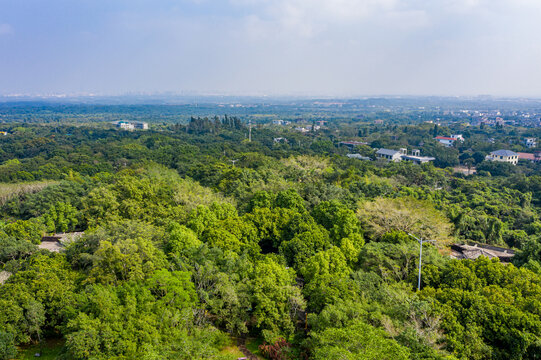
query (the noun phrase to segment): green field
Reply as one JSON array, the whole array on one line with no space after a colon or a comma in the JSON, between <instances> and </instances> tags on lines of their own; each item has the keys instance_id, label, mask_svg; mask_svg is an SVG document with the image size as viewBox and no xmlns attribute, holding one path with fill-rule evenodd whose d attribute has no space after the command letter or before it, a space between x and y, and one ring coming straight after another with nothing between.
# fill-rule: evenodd
<instances>
[{"instance_id":1,"label":"green field","mask_svg":"<svg viewBox=\"0 0 541 360\"><path fill-rule=\"evenodd\" d=\"M43 341L41 344L33 345L27 347L23 347L19 349L18 355L16 359L19 360L35 359L48 360L58 359L65 341L58 339L53 339L51 340ZM36 353L40 353L39 357L34 356Z\"/></svg>"}]
</instances>

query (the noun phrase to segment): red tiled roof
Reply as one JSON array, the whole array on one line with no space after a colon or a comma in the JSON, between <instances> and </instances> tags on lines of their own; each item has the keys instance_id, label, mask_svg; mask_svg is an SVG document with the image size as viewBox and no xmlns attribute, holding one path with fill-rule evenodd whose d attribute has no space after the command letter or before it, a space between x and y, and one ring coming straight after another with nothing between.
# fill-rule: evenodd
<instances>
[{"instance_id":1,"label":"red tiled roof","mask_svg":"<svg viewBox=\"0 0 541 360\"><path fill-rule=\"evenodd\" d=\"M438 136L434 139L441 140L449 140L456 141L456 139L455 138L440 136Z\"/></svg>"},{"instance_id":2,"label":"red tiled roof","mask_svg":"<svg viewBox=\"0 0 541 360\"><path fill-rule=\"evenodd\" d=\"M518 158L520 159L524 159L528 160L535 161L536 159L535 155L530 153L525 153L519 152L518 154Z\"/></svg>"}]
</instances>

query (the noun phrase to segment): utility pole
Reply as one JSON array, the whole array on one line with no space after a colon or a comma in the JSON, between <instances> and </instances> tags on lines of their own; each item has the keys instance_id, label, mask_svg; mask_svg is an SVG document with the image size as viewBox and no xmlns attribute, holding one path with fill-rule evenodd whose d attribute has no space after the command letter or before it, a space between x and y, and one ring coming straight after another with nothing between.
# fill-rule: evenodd
<instances>
[{"instance_id":1,"label":"utility pole","mask_svg":"<svg viewBox=\"0 0 541 360\"><path fill-rule=\"evenodd\" d=\"M418 241L420 245L419 267L418 274L418 291L420 291L421 283L421 277L422 259L422 248L423 243L431 242L435 242L435 240L422 240L413 235L409 233L407 234L412 237Z\"/></svg>"},{"instance_id":2,"label":"utility pole","mask_svg":"<svg viewBox=\"0 0 541 360\"><path fill-rule=\"evenodd\" d=\"M250 118L249 120L249 142L251 142L252 136L251 137L252 127L252 123Z\"/></svg>"}]
</instances>

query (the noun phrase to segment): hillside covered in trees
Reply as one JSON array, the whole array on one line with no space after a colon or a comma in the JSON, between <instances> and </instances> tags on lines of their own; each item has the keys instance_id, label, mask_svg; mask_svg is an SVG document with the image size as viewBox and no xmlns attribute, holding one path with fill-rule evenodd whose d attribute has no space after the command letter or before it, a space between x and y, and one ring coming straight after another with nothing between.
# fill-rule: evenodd
<instances>
[{"instance_id":1,"label":"hillside covered in trees","mask_svg":"<svg viewBox=\"0 0 541 360\"><path fill-rule=\"evenodd\" d=\"M65 123L46 125L12 122L1 125L10 134L0 138L0 280L0 359L13 359L33 344L56 341L60 359L238 359L238 344L246 344L258 357L277 360L296 359L535 359L541 357L541 172L531 163L512 168L496 165L469 176L455 174L443 160L467 154L474 159L475 141L468 148L442 150L427 140L426 151L440 151L441 164L388 163L350 159L333 129L303 134L254 125L251 142L247 139L248 125L238 117L192 117L186 124L160 122L147 131L119 131L107 125ZM397 134L416 142L433 137L434 125L411 125L381 128L343 124L371 142L398 145ZM474 260L451 259L450 244L470 242L513 248L517 252L509 265L482 256ZM41 237L57 233L78 233L56 252L40 249ZM436 242L424 244L421 290L417 291L418 242L407 233ZM482 136L475 128L470 137ZM274 141L284 135L288 141ZM356 150L370 152L367 146Z\"/></svg>"}]
</instances>

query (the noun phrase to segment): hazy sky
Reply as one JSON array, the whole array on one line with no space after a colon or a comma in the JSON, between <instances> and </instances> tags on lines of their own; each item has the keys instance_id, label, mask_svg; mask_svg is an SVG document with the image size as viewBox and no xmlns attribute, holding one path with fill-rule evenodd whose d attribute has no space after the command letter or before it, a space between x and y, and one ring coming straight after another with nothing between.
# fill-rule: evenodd
<instances>
[{"instance_id":1,"label":"hazy sky","mask_svg":"<svg viewBox=\"0 0 541 360\"><path fill-rule=\"evenodd\" d=\"M113 94L132 92L171 92L243 94L362 95L390 94L437 95L471 95L484 94L518 96L541 96L541 0L130 0L0 0L0 94L92 93Z\"/></svg>"}]
</instances>

